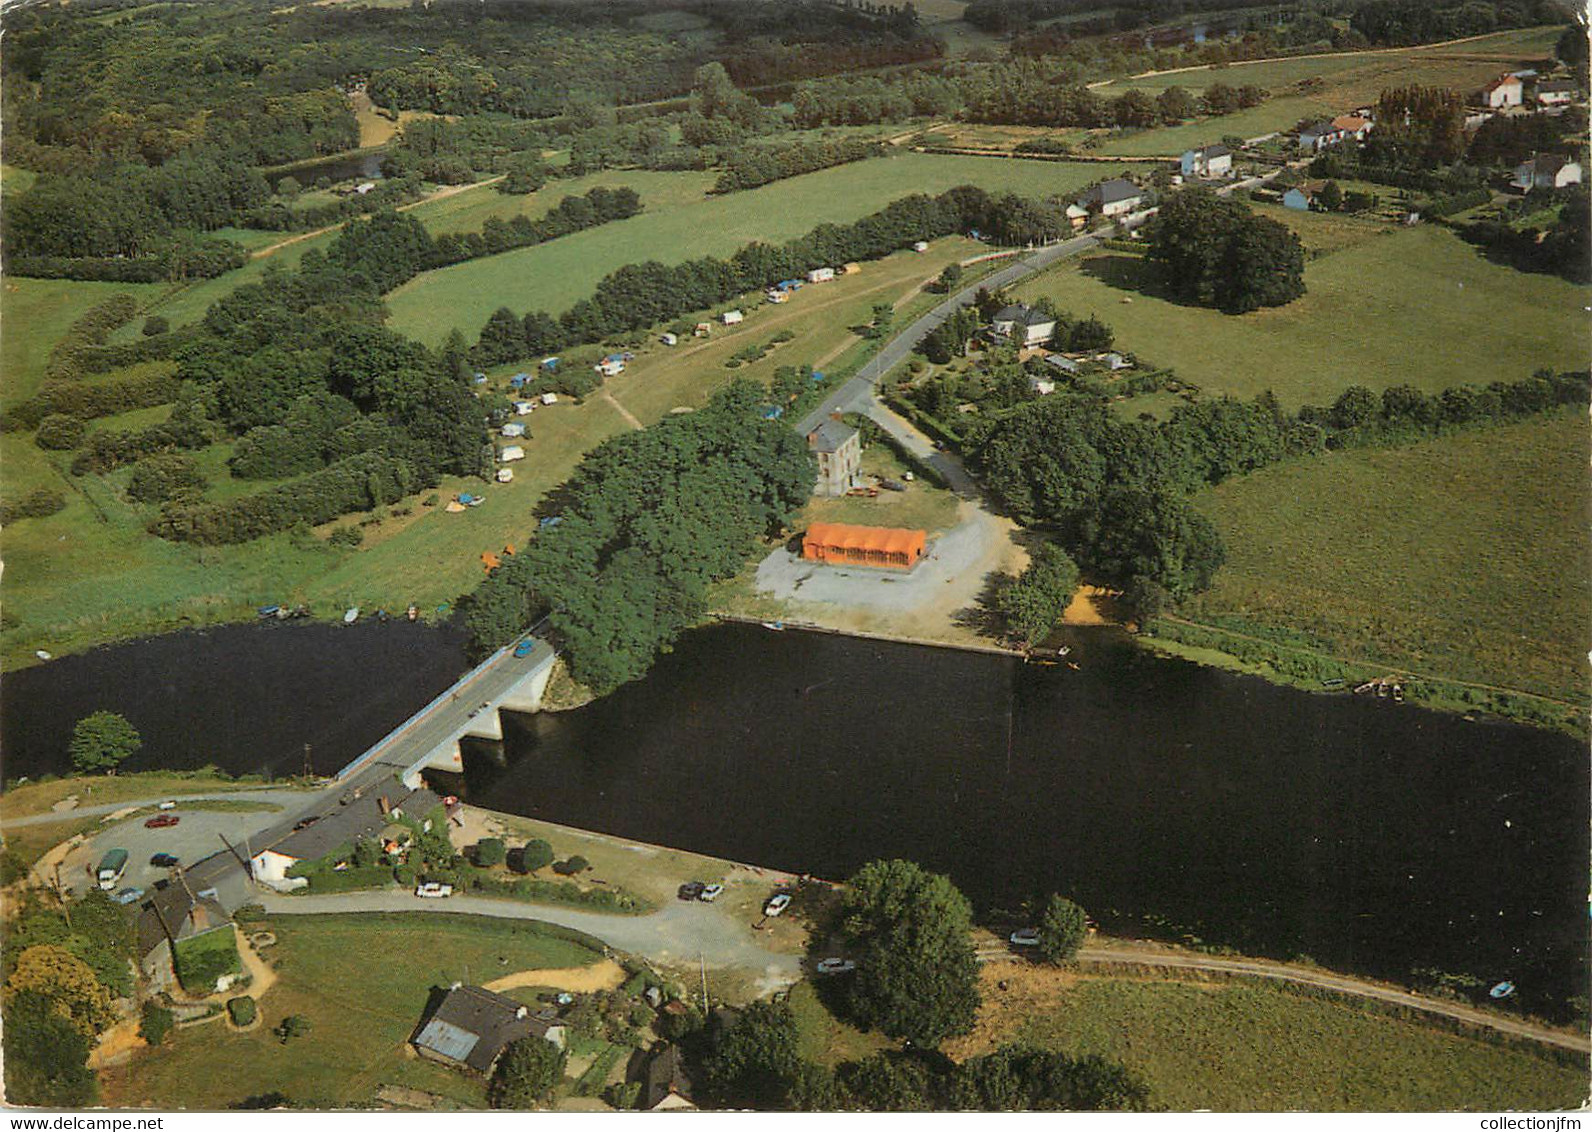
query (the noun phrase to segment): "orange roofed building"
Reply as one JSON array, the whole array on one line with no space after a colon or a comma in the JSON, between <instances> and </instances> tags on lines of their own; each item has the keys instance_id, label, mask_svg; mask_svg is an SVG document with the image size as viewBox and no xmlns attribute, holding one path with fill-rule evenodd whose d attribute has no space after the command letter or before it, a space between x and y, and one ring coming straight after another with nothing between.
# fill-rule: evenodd
<instances>
[{"instance_id":1,"label":"orange roofed building","mask_svg":"<svg viewBox=\"0 0 1592 1132\"><path fill-rule=\"evenodd\" d=\"M836 565L855 565L883 568L910 569L925 555L926 531L919 529L884 528L820 522L811 524L803 537L802 552L804 559Z\"/></svg>"}]
</instances>

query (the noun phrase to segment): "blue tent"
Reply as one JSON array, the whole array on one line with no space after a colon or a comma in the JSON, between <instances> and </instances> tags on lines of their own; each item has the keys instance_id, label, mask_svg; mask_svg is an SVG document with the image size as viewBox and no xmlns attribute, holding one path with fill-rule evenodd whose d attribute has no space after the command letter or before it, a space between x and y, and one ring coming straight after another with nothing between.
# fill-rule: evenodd
<instances>
[{"instance_id":1,"label":"blue tent","mask_svg":"<svg viewBox=\"0 0 1592 1132\"><path fill-rule=\"evenodd\" d=\"M815 382L823 382L826 378L824 372L814 370L811 375L811 381Z\"/></svg>"},{"instance_id":2,"label":"blue tent","mask_svg":"<svg viewBox=\"0 0 1592 1132\"><path fill-rule=\"evenodd\" d=\"M761 413L762 418L766 420L777 420L783 415L783 408L775 405L767 405L762 408Z\"/></svg>"}]
</instances>

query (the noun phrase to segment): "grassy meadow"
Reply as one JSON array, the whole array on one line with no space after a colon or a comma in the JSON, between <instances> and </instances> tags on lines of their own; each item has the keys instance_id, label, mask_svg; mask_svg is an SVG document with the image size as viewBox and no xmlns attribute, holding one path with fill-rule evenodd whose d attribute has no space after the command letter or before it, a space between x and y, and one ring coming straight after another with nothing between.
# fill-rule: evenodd
<instances>
[{"instance_id":1,"label":"grassy meadow","mask_svg":"<svg viewBox=\"0 0 1592 1132\"><path fill-rule=\"evenodd\" d=\"M518 313L533 309L561 312L588 294L606 273L643 258L674 264L699 255L728 255L749 241L783 241L803 234L821 222L850 222L912 192L934 194L963 183L1036 196L1068 193L1123 170L1108 164L1079 164L902 153L792 178L753 190L690 200L679 186L706 183L699 174L653 174L652 178L681 178L655 200L640 184L645 210L641 215L531 247L423 274L388 295L393 327L434 345L456 326L473 336L496 308L505 305ZM550 205L571 189L562 182L552 188ZM473 200L466 207L484 209L491 206Z\"/></svg>"},{"instance_id":2,"label":"grassy meadow","mask_svg":"<svg viewBox=\"0 0 1592 1132\"><path fill-rule=\"evenodd\" d=\"M1336 1111L1547 1110L1578 1107L1585 1099L1586 1067L1527 1044L1503 1044L1458 1034L1335 999L1309 996L1278 986L1248 981L1207 984L1175 981L1086 977L1003 963L984 972L984 1000L974 1034L949 1043L947 1050L957 1060L985 1052L1004 1042L1021 1041L1078 1055L1098 1054L1121 1061L1148 1082L1151 1106L1174 1111Z\"/></svg>"},{"instance_id":3,"label":"grassy meadow","mask_svg":"<svg viewBox=\"0 0 1592 1132\"><path fill-rule=\"evenodd\" d=\"M1287 406L1330 403L1346 385L1361 384L1376 390L1407 383L1432 391L1459 384L1519 380L1541 366L1571 368L1586 364L1585 289L1552 276L1527 274L1491 263L1451 233L1428 225L1406 230L1348 218L1321 217L1279 209L1261 209L1294 226L1307 246L1328 252L1305 266L1306 295L1283 307L1234 316L1157 297L1149 265L1132 254L1110 253L1067 262L1016 289L1023 298L1050 296L1060 309L1099 316L1114 327L1117 343L1212 394L1226 393L1247 398L1269 389Z\"/></svg>"},{"instance_id":4,"label":"grassy meadow","mask_svg":"<svg viewBox=\"0 0 1592 1132\"><path fill-rule=\"evenodd\" d=\"M1576 702L1584 696L1585 617L1592 595L1584 528L1592 497L1585 476L1588 453L1585 414L1569 411L1549 418L1461 433L1403 448L1356 450L1282 464L1210 489L1195 500L1221 531L1228 557L1210 589L1182 613L1190 619L1267 637L1280 630L1301 634L1325 652L1375 661L1400 669L1531 691Z\"/></svg>"},{"instance_id":5,"label":"grassy meadow","mask_svg":"<svg viewBox=\"0 0 1592 1132\"><path fill-rule=\"evenodd\" d=\"M279 979L260 999L261 1027L246 1033L232 1031L219 1021L175 1031L163 1047L138 1050L129 1063L102 1070L102 1100L109 1106L215 1110L261 1094L280 1091L295 1105L322 1109L367 1106L381 1084L403 1085L432 1092L473 1107L485 1107L483 1083L470 1076L415 1057L406 1045L427 1003L430 988L463 979L482 981L520 970L586 966L600 956L583 945L550 935L540 923L441 914L278 915L265 924L279 939L264 953ZM270 1030L291 1013L308 1017L309 1034L283 1045Z\"/></svg>"}]
</instances>

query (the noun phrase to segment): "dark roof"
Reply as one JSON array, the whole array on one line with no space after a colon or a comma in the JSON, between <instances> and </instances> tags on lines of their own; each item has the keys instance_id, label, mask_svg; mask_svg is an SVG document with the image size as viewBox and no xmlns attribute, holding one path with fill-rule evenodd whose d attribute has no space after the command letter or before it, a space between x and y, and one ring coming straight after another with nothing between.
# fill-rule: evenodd
<instances>
[{"instance_id":1,"label":"dark roof","mask_svg":"<svg viewBox=\"0 0 1592 1132\"><path fill-rule=\"evenodd\" d=\"M410 1042L443 1057L460 1062L483 1074L489 1073L505 1046L515 1040L530 1036L545 1038L557 1024L556 1018L531 1014L529 1008L515 1000L477 986L456 985L447 991L430 1015L423 1019Z\"/></svg>"},{"instance_id":2,"label":"dark roof","mask_svg":"<svg viewBox=\"0 0 1592 1132\"><path fill-rule=\"evenodd\" d=\"M1230 155L1232 151L1228 147L1219 143L1205 147L1195 152L1208 160L1212 158Z\"/></svg>"},{"instance_id":3,"label":"dark roof","mask_svg":"<svg viewBox=\"0 0 1592 1132\"><path fill-rule=\"evenodd\" d=\"M998 322L1011 322L1027 326L1032 326L1055 321L1055 317L1023 304L1015 304L1007 306L996 312L992 320Z\"/></svg>"},{"instance_id":4,"label":"dark roof","mask_svg":"<svg viewBox=\"0 0 1592 1132\"><path fill-rule=\"evenodd\" d=\"M1578 89L1578 84L1571 80L1548 80L1538 84L1537 89L1539 93L1558 93L1562 92L1573 93Z\"/></svg>"},{"instance_id":5,"label":"dark roof","mask_svg":"<svg viewBox=\"0 0 1592 1132\"><path fill-rule=\"evenodd\" d=\"M653 1055L647 1067L643 1089L642 1108L649 1110L654 1108L672 1093L677 1093L689 1101L691 1093L692 1084L684 1069L683 1057L678 1045L670 1045Z\"/></svg>"},{"instance_id":6,"label":"dark roof","mask_svg":"<svg viewBox=\"0 0 1592 1132\"><path fill-rule=\"evenodd\" d=\"M1119 202L1143 196L1143 191L1131 182L1120 178L1113 178L1093 187L1085 194L1082 203L1091 203L1106 204Z\"/></svg>"},{"instance_id":7,"label":"dark roof","mask_svg":"<svg viewBox=\"0 0 1592 1132\"><path fill-rule=\"evenodd\" d=\"M190 897L186 888L175 880L144 903L136 924L138 954L142 960L167 939L184 939L230 922L230 917L218 902L208 897Z\"/></svg>"},{"instance_id":8,"label":"dark roof","mask_svg":"<svg viewBox=\"0 0 1592 1132\"><path fill-rule=\"evenodd\" d=\"M371 787L359 798L346 805L335 806L306 828L289 834L268 849L299 860L315 860L342 846L362 838L374 838L391 820L390 813L398 809L410 817L419 819L440 804L440 799L428 789L422 788L412 791L393 782ZM389 809L383 814L380 801L387 798Z\"/></svg>"},{"instance_id":9,"label":"dark roof","mask_svg":"<svg viewBox=\"0 0 1592 1132\"><path fill-rule=\"evenodd\" d=\"M1534 176L1554 176L1566 165L1570 163L1569 159L1563 156L1555 155L1540 155L1523 164L1532 170Z\"/></svg>"},{"instance_id":10,"label":"dark roof","mask_svg":"<svg viewBox=\"0 0 1592 1132\"><path fill-rule=\"evenodd\" d=\"M1301 135L1308 134L1322 135L1334 132L1334 129L1330 121L1322 120L1310 124L1304 127L1299 131Z\"/></svg>"},{"instance_id":11,"label":"dark roof","mask_svg":"<svg viewBox=\"0 0 1592 1132\"><path fill-rule=\"evenodd\" d=\"M828 419L807 435L809 446L813 451L832 454L858 434L856 429L839 421Z\"/></svg>"}]
</instances>

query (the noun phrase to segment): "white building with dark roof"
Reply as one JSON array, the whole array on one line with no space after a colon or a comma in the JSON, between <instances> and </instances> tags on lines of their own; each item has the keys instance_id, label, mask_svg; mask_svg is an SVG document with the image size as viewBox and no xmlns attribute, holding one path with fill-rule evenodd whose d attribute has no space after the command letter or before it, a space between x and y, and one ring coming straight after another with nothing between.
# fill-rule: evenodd
<instances>
[{"instance_id":1,"label":"white building with dark roof","mask_svg":"<svg viewBox=\"0 0 1592 1132\"><path fill-rule=\"evenodd\" d=\"M428 830L427 815L442 802L430 789L409 790L393 781L390 785L372 786L346 804L334 803L324 812L306 819L275 844L257 850L251 857L252 872L256 880L274 887L287 887L287 874L298 863L317 860L338 849L362 839L373 839L396 818L407 816L422 823Z\"/></svg>"},{"instance_id":2,"label":"white building with dark roof","mask_svg":"<svg viewBox=\"0 0 1592 1132\"><path fill-rule=\"evenodd\" d=\"M818 466L818 476L814 491L816 495L843 496L860 478L861 439L859 431L837 419L832 418L821 422L805 436L810 450L815 455Z\"/></svg>"},{"instance_id":3,"label":"white building with dark roof","mask_svg":"<svg viewBox=\"0 0 1592 1132\"><path fill-rule=\"evenodd\" d=\"M1181 173L1184 177L1223 178L1231 176L1232 170L1232 152L1226 145L1216 144L1186 151L1181 155L1180 164Z\"/></svg>"},{"instance_id":4,"label":"white building with dark roof","mask_svg":"<svg viewBox=\"0 0 1592 1132\"><path fill-rule=\"evenodd\" d=\"M433 1004L409 1041L421 1057L489 1077L507 1044L524 1038L536 1037L564 1049L568 1030L552 1011L533 1011L522 1003L482 987L455 983L445 991L433 991Z\"/></svg>"}]
</instances>

